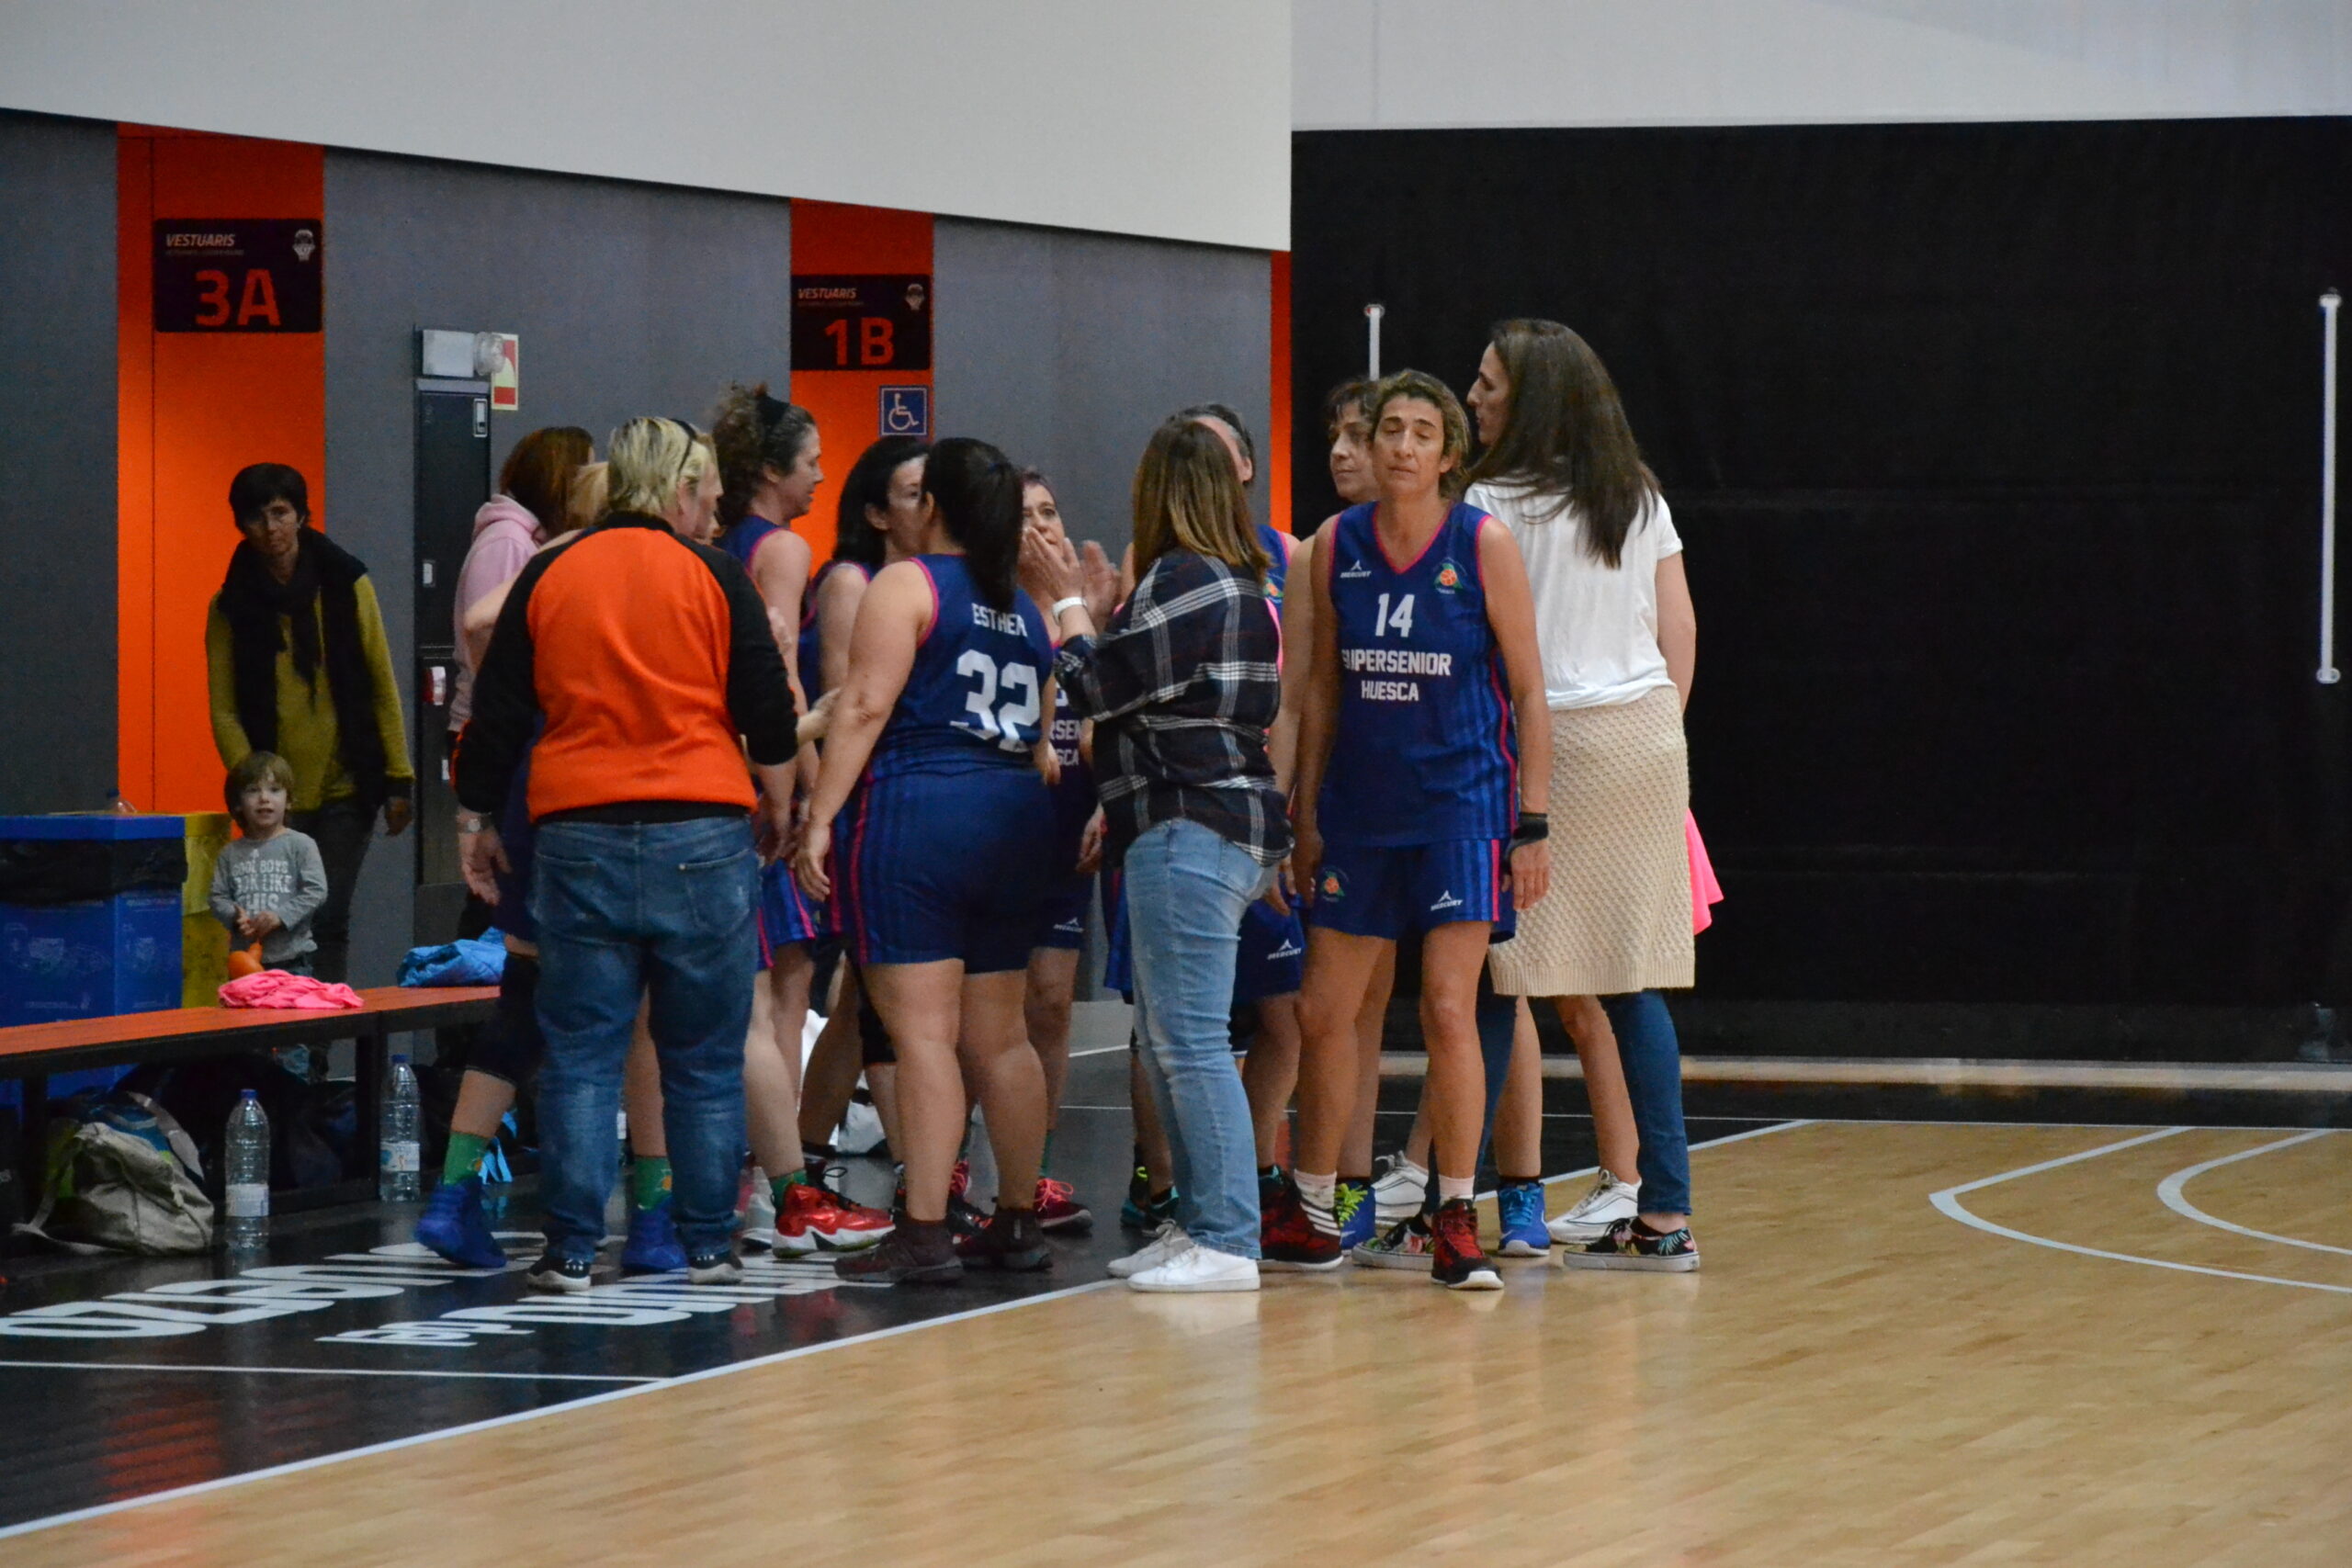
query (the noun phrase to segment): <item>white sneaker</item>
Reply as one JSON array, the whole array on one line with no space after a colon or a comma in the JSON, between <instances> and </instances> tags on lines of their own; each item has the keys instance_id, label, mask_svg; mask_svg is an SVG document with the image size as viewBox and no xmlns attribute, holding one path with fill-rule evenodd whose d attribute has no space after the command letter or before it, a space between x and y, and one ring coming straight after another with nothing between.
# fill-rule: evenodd
<instances>
[{"instance_id":1,"label":"white sneaker","mask_svg":"<svg viewBox=\"0 0 2352 1568\"><path fill-rule=\"evenodd\" d=\"M1129 1288L1139 1292L1166 1293L1257 1292L1260 1287L1257 1261L1196 1246L1188 1246L1184 1250L1155 1268L1130 1276L1127 1280Z\"/></svg>"},{"instance_id":2,"label":"white sneaker","mask_svg":"<svg viewBox=\"0 0 2352 1568\"><path fill-rule=\"evenodd\" d=\"M1113 1261L1107 1267L1113 1278L1127 1279L1159 1267L1193 1248L1193 1239L1172 1221L1163 1222L1154 1239L1134 1254Z\"/></svg>"},{"instance_id":3,"label":"white sneaker","mask_svg":"<svg viewBox=\"0 0 2352 1568\"><path fill-rule=\"evenodd\" d=\"M1639 1181L1626 1183L1603 1168L1597 1172L1595 1183L1589 1192L1566 1212L1550 1221L1546 1229L1556 1243L1576 1243L1599 1239L1614 1223L1634 1217L1638 1212Z\"/></svg>"},{"instance_id":4,"label":"white sneaker","mask_svg":"<svg viewBox=\"0 0 2352 1568\"><path fill-rule=\"evenodd\" d=\"M1376 1210L1376 1229L1383 1233L1394 1225L1422 1212L1430 1173L1399 1153L1374 1163L1381 1167L1372 1186Z\"/></svg>"}]
</instances>

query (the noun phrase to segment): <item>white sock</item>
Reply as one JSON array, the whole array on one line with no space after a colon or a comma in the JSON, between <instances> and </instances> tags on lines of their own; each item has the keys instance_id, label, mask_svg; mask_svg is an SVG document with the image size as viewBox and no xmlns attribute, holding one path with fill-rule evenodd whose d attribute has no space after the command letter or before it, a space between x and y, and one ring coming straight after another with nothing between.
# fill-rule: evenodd
<instances>
[{"instance_id":1,"label":"white sock","mask_svg":"<svg viewBox=\"0 0 2352 1568\"><path fill-rule=\"evenodd\" d=\"M1476 1199L1476 1177L1449 1177L1441 1174L1438 1178L1440 1202Z\"/></svg>"},{"instance_id":2,"label":"white sock","mask_svg":"<svg viewBox=\"0 0 2352 1568\"><path fill-rule=\"evenodd\" d=\"M1333 1215L1337 1180L1336 1172L1318 1176L1297 1171L1295 1180L1301 1196L1317 1229L1337 1235L1337 1226Z\"/></svg>"}]
</instances>

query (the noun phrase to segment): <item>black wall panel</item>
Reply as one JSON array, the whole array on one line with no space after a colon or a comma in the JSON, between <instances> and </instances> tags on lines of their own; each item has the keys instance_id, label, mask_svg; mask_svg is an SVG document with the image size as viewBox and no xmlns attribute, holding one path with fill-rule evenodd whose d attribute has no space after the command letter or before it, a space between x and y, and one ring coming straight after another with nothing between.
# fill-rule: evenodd
<instances>
[{"instance_id":1,"label":"black wall panel","mask_svg":"<svg viewBox=\"0 0 2352 1568\"><path fill-rule=\"evenodd\" d=\"M102 809L116 784L117 671L116 130L112 125L0 112L0 429L7 433L0 463L0 814Z\"/></svg>"},{"instance_id":2,"label":"black wall panel","mask_svg":"<svg viewBox=\"0 0 2352 1568\"><path fill-rule=\"evenodd\" d=\"M2352 276L2352 122L2304 119L2096 124L1319 133L1295 139L1296 407L1363 366L1363 302L1385 302L1386 366L1420 365L1465 390L1493 319L1548 315L1581 331L1611 367L1685 537L1702 633L1691 733L1695 805L1729 895L1700 948L1702 998L1894 1002L2269 1005L2322 994L2345 891L2344 691L2315 686L2321 291ZM1299 514L1329 507L1319 433L1299 421Z\"/></svg>"}]
</instances>

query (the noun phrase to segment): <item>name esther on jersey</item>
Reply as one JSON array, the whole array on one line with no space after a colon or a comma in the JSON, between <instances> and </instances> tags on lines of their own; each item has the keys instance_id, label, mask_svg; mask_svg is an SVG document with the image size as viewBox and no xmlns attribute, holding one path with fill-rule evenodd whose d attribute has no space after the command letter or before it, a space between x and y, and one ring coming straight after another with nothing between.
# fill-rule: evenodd
<instances>
[{"instance_id":1,"label":"name esther on jersey","mask_svg":"<svg viewBox=\"0 0 2352 1568\"><path fill-rule=\"evenodd\" d=\"M976 603L971 605L973 624L980 627L1025 637L1027 634L1025 623L1019 611L997 611L986 605Z\"/></svg>"},{"instance_id":2,"label":"name esther on jersey","mask_svg":"<svg viewBox=\"0 0 2352 1568\"><path fill-rule=\"evenodd\" d=\"M1453 676L1453 653L1375 647L1352 647L1340 649L1342 669L1352 674L1374 673L1446 678ZM1422 698L1419 681L1372 679L1360 680L1358 696L1363 701L1419 703Z\"/></svg>"}]
</instances>

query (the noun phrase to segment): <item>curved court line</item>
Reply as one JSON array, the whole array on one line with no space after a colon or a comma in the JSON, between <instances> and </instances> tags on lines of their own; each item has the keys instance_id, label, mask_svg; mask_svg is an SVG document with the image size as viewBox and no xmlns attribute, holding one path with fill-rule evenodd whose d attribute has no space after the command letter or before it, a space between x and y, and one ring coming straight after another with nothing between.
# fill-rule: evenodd
<instances>
[{"instance_id":1,"label":"curved court line","mask_svg":"<svg viewBox=\"0 0 2352 1568\"><path fill-rule=\"evenodd\" d=\"M2229 1270L2090 1247L2036 1235L1996 1224L1972 1213L1960 1201L1961 1195L2025 1177L2098 1157L2194 1130L2186 1126L2175 1126L1936 1191L1930 1197L1931 1205L1951 1218L1984 1232L2041 1247L2085 1256L2185 1272L2352 1295L2352 1287Z\"/></svg>"},{"instance_id":2,"label":"curved court line","mask_svg":"<svg viewBox=\"0 0 2352 1568\"><path fill-rule=\"evenodd\" d=\"M2352 1257L2352 1248L2265 1232L2223 1220L2199 1208L2184 1195L2188 1182L2212 1169L2326 1136L2335 1129L2317 1129L2186 1168L2165 1178L2157 1187L2157 1197L2171 1210L2197 1223L2248 1237L2326 1253Z\"/></svg>"}]
</instances>

